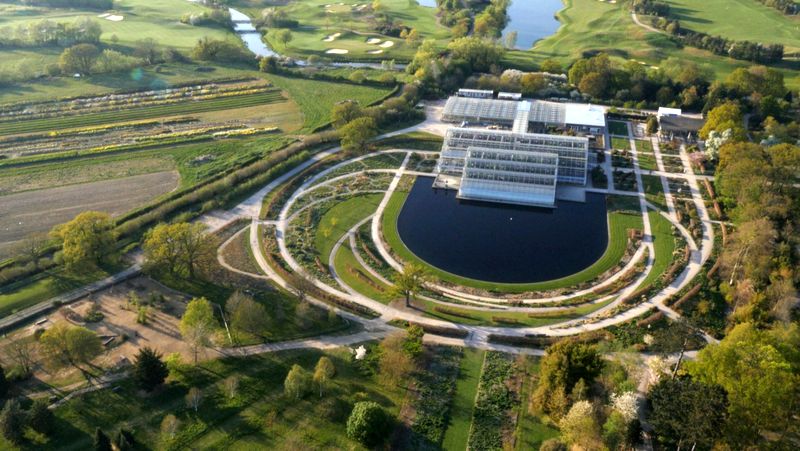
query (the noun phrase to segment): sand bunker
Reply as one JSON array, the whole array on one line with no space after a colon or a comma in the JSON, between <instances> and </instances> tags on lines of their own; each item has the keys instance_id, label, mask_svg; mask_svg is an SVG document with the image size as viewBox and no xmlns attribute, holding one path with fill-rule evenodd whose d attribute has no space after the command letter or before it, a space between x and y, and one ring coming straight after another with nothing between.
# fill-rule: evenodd
<instances>
[{"instance_id":1,"label":"sand bunker","mask_svg":"<svg viewBox=\"0 0 800 451\"><path fill-rule=\"evenodd\" d=\"M105 18L109 16L111 14L109 13L104 13L97 16L99 18Z\"/></svg>"},{"instance_id":2,"label":"sand bunker","mask_svg":"<svg viewBox=\"0 0 800 451\"><path fill-rule=\"evenodd\" d=\"M394 46L394 42L392 41L385 41L379 45L381 46L379 47L388 48Z\"/></svg>"},{"instance_id":3,"label":"sand bunker","mask_svg":"<svg viewBox=\"0 0 800 451\"><path fill-rule=\"evenodd\" d=\"M373 49L375 50L370 50L366 52L369 54L380 54L384 52L384 50L382 49Z\"/></svg>"},{"instance_id":4,"label":"sand bunker","mask_svg":"<svg viewBox=\"0 0 800 451\"><path fill-rule=\"evenodd\" d=\"M371 45L375 45L381 42L381 39L377 38L369 38L366 42Z\"/></svg>"},{"instance_id":5,"label":"sand bunker","mask_svg":"<svg viewBox=\"0 0 800 451\"><path fill-rule=\"evenodd\" d=\"M325 52L327 54L345 54L349 53L349 50L343 49L330 49Z\"/></svg>"},{"instance_id":6,"label":"sand bunker","mask_svg":"<svg viewBox=\"0 0 800 451\"><path fill-rule=\"evenodd\" d=\"M113 14L105 17L105 19L111 21L116 22L120 22L124 20L124 16L118 15L113 15Z\"/></svg>"},{"instance_id":7,"label":"sand bunker","mask_svg":"<svg viewBox=\"0 0 800 451\"><path fill-rule=\"evenodd\" d=\"M329 35L322 40L325 42L332 42L334 41L342 35L342 33L338 33L338 32L331 35Z\"/></svg>"}]
</instances>

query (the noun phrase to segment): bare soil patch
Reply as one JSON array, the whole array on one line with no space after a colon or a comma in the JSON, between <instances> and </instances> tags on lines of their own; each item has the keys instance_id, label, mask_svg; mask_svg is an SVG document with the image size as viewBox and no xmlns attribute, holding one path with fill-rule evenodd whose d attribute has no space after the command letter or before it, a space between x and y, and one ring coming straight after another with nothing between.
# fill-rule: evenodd
<instances>
[{"instance_id":1,"label":"bare soil patch","mask_svg":"<svg viewBox=\"0 0 800 451\"><path fill-rule=\"evenodd\" d=\"M81 212L89 210L103 211L115 215L126 212L176 188L179 181L179 174L174 171L169 171L63 187L24 192L0 197L0 258L6 257L17 243L32 233L49 231L53 226L68 221Z\"/></svg>"}]
</instances>

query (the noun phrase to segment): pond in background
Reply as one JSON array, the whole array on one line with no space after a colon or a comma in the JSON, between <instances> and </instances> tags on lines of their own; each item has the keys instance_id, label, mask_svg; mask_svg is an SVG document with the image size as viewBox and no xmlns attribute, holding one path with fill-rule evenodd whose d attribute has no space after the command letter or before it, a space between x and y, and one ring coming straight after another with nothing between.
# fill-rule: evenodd
<instances>
[{"instance_id":1,"label":"pond in background","mask_svg":"<svg viewBox=\"0 0 800 451\"><path fill-rule=\"evenodd\" d=\"M438 268L460 276L491 282L510 283L538 282L560 278L576 273L590 266L602 256L608 244L607 214L604 194L586 193L586 203L558 201L555 209L518 207L498 204L467 202L456 199L456 191L432 189L433 177L418 177L398 217L398 232L405 245L421 259Z\"/></svg>"},{"instance_id":2,"label":"pond in background","mask_svg":"<svg viewBox=\"0 0 800 451\"><path fill-rule=\"evenodd\" d=\"M547 37L555 33L561 25L554 15L564 7L562 0L512 0L508 10L509 21L503 32L503 38L512 31L517 31L516 47L525 50L530 49L536 41Z\"/></svg>"}]
</instances>

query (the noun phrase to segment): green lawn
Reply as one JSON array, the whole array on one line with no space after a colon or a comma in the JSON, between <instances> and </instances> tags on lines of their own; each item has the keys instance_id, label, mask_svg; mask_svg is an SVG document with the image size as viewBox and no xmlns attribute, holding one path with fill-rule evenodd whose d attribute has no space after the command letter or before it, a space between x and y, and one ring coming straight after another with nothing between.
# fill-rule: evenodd
<instances>
[{"instance_id":1,"label":"green lawn","mask_svg":"<svg viewBox=\"0 0 800 451\"><path fill-rule=\"evenodd\" d=\"M259 449L340 449L363 450L362 446L346 437L346 419L354 403L363 400L377 401L393 416L397 415L405 392L401 387L380 385L376 376L359 371L346 347L324 352L312 350L291 351L244 358L230 358L204 362L197 367L185 365L171 376L167 385L156 395L142 395L128 380L116 385L118 389L97 391L71 400L54 411L56 418L56 427L52 438L47 443L37 443L33 449L85 450L91 448L95 428L100 427L111 434L123 425L133 432L136 442L144 449L227 449L236 450ZM331 358L336 368L336 374L326 394L322 398L312 393L300 400L286 399L283 393L283 381L292 364L298 364L311 373L317 361L323 354ZM162 441L159 424L167 414L174 414L180 421L178 432L170 443ZM185 397L190 387L198 387L204 396L197 413L186 406ZM229 398L222 391L222 381L230 376L238 376L240 380L236 396ZM9 449L8 444L0 438L0 448Z\"/></svg>"},{"instance_id":2,"label":"green lawn","mask_svg":"<svg viewBox=\"0 0 800 451\"><path fill-rule=\"evenodd\" d=\"M608 217L609 225L609 244L603 255L592 265L582 271L566 277L549 281L521 284L508 284L480 281L458 276L434 267L421 260L403 244L396 227L397 219L409 193L397 190L392 196L381 219L383 235L388 244L397 255L402 259L409 262L417 262L428 268L432 275L442 280L456 284L485 290L517 293L570 287L593 279L616 265L623 256L627 242L627 229L633 228L642 229L642 220L640 216L611 211Z\"/></svg>"},{"instance_id":3,"label":"green lawn","mask_svg":"<svg viewBox=\"0 0 800 451\"><path fill-rule=\"evenodd\" d=\"M71 128L81 128L113 123L192 114L265 105L287 101L278 90L270 90L265 92L232 96L196 101L186 101L169 104L127 108L116 111L90 113L49 118L15 121L5 121L0 123L0 135L17 134L53 130L63 130Z\"/></svg>"},{"instance_id":4,"label":"green lawn","mask_svg":"<svg viewBox=\"0 0 800 451\"><path fill-rule=\"evenodd\" d=\"M644 152L654 152L651 141L647 140L635 140L637 151Z\"/></svg>"},{"instance_id":5,"label":"green lawn","mask_svg":"<svg viewBox=\"0 0 800 451\"><path fill-rule=\"evenodd\" d=\"M800 49L800 18L796 16L788 16L773 8L766 6L755 0L666 0L671 8L671 17L679 20L682 27L716 36L720 36L731 39L764 43L779 43L784 45L789 52Z\"/></svg>"},{"instance_id":6,"label":"green lawn","mask_svg":"<svg viewBox=\"0 0 800 451\"><path fill-rule=\"evenodd\" d=\"M608 120L608 129L610 134L614 135L618 135L628 137L628 130L626 122L614 121Z\"/></svg>"},{"instance_id":7,"label":"green lawn","mask_svg":"<svg viewBox=\"0 0 800 451\"><path fill-rule=\"evenodd\" d=\"M655 252L655 261L652 270L642 282L640 287L648 286L658 279L670 266L675 248L675 240L672 231L672 224L658 212L649 211L649 215L654 242Z\"/></svg>"},{"instance_id":8,"label":"green lawn","mask_svg":"<svg viewBox=\"0 0 800 451\"><path fill-rule=\"evenodd\" d=\"M40 276L23 280L18 283L12 284L0 289L0 318L52 298L109 276L112 273L103 270L83 271L76 273L69 273L59 268L44 273Z\"/></svg>"},{"instance_id":9,"label":"green lawn","mask_svg":"<svg viewBox=\"0 0 800 451\"><path fill-rule=\"evenodd\" d=\"M374 144L379 149L408 149L439 152L442 148L443 138L440 136L425 132L413 132L395 136L378 141Z\"/></svg>"},{"instance_id":10,"label":"green lawn","mask_svg":"<svg viewBox=\"0 0 800 451\"><path fill-rule=\"evenodd\" d=\"M627 138L611 137L611 148L619 150L631 150L630 140Z\"/></svg>"},{"instance_id":11,"label":"green lawn","mask_svg":"<svg viewBox=\"0 0 800 451\"><path fill-rule=\"evenodd\" d=\"M385 303L391 302L392 297L389 293L389 287L373 276L356 260L349 244L345 243L339 249L334 259L334 268L341 279L349 286L358 292L372 299ZM367 278L371 283L361 278L356 274L360 274Z\"/></svg>"},{"instance_id":12,"label":"green lawn","mask_svg":"<svg viewBox=\"0 0 800 451\"><path fill-rule=\"evenodd\" d=\"M637 156L639 165L641 169L646 170L658 170L657 164L654 153L649 153L637 152Z\"/></svg>"},{"instance_id":13,"label":"green lawn","mask_svg":"<svg viewBox=\"0 0 800 451\"><path fill-rule=\"evenodd\" d=\"M336 242L360 221L375 212L383 197L380 193L355 196L333 206L323 215L318 225L315 237L315 247L323 264L328 265L330 254Z\"/></svg>"},{"instance_id":14,"label":"green lawn","mask_svg":"<svg viewBox=\"0 0 800 451\"><path fill-rule=\"evenodd\" d=\"M290 97L299 105L305 116L304 131L312 131L329 123L332 108L335 104L348 99L358 101L363 107L380 101L393 91L389 88L384 88L341 83L293 78L270 74L266 77L276 86L288 92Z\"/></svg>"},{"instance_id":15,"label":"green lawn","mask_svg":"<svg viewBox=\"0 0 800 451\"><path fill-rule=\"evenodd\" d=\"M466 449L472 418L472 414L485 355L485 351L469 348L465 348L463 353L452 406L450 410L451 413L441 448L448 451L462 451Z\"/></svg>"},{"instance_id":16,"label":"green lawn","mask_svg":"<svg viewBox=\"0 0 800 451\"><path fill-rule=\"evenodd\" d=\"M539 357L527 357L524 362L525 376L522 381L522 388L520 397L522 401L519 407L520 413L517 424L515 450L522 451L539 449L542 442L548 439L558 437L560 432L551 426L544 423L542 418L535 412L530 401L535 390L538 379L539 367Z\"/></svg>"},{"instance_id":17,"label":"green lawn","mask_svg":"<svg viewBox=\"0 0 800 451\"><path fill-rule=\"evenodd\" d=\"M72 22L81 17L91 17L104 29L101 39L104 43L112 43L112 36L116 36L118 45L133 46L139 40L147 38L156 39L159 43L184 50L189 50L196 44L197 40L206 37L219 39L234 38L233 32L220 27L194 26L181 23L180 18L185 14L197 14L210 10L197 2L191 2L184 0L160 0L156 2L148 0L115 0L113 11L101 11L89 9L74 9L46 7L17 10L17 14L0 14L0 28L7 26L13 27L22 26L45 19L59 23ZM123 21L112 21L96 17L103 12L123 16Z\"/></svg>"},{"instance_id":18,"label":"green lawn","mask_svg":"<svg viewBox=\"0 0 800 451\"><path fill-rule=\"evenodd\" d=\"M661 179L659 176L646 175L642 175L642 179L647 200L657 207L666 212L668 209Z\"/></svg>"},{"instance_id":19,"label":"green lawn","mask_svg":"<svg viewBox=\"0 0 800 451\"><path fill-rule=\"evenodd\" d=\"M356 11L350 2L342 5L326 0L306 0L301 2L291 2L281 9L287 12L289 17L299 21L302 26L292 30L293 39L286 46L267 35L270 46L282 53L305 57L313 55L354 60L374 60L378 61L392 59L406 61L412 59L416 48L406 43L403 39L382 35L375 31L369 14ZM383 11L393 21L418 30L421 39L435 39L443 48L451 35L448 28L438 24L434 9L421 6L408 0L381 0ZM394 43L390 48L366 43L369 38L381 39L381 42L390 41ZM349 50L346 55L337 55L325 53L330 49L338 49ZM332 41L324 41L327 37L337 33L341 34Z\"/></svg>"},{"instance_id":20,"label":"green lawn","mask_svg":"<svg viewBox=\"0 0 800 451\"><path fill-rule=\"evenodd\" d=\"M505 62L522 67L530 67L532 62L540 63L547 58L554 58L567 67L571 62L585 54L602 51L621 61L634 60L658 67L668 58L672 57L682 61L689 61L711 70L719 80L738 67L747 67L753 63L714 55L710 52L690 47L680 47L664 34L650 32L636 25L631 18L629 2L618 1L614 4L592 0L564 0L565 8L556 14L562 25L556 33L537 42L531 51L509 52ZM715 0L705 5L700 0L674 0L692 4L690 10L708 10L711 15L717 14L712 23L725 23L730 27L739 27L744 30L753 30L748 19L740 20L732 19L730 10L720 5L733 3L726 0ZM800 78L788 64L780 68L786 78L787 84L795 90L800 83ZM735 4L748 4L747 10L765 8L753 0L735 0ZM781 26L781 35L793 35L795 41L800 35L795 28ZM758 35L767 35L775 29L774 23L769 26L758 28ZM740 11L736 16L749 14ZM753 34L752 40L761 41ZM686 24L690 29L694 25Z\"/></svg>"}]
</instances>

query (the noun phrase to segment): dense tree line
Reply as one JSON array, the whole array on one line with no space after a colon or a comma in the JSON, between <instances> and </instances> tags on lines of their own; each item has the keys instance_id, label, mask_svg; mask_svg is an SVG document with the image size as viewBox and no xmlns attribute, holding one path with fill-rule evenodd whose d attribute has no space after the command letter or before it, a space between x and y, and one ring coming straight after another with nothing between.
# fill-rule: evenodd
<instances>
[{"instance_id":1,"label":"dense tree line","mask_svg":"<svg viewBox=\"0 0 800 451\"><path fill-rule=\"evenodd\" d=\"M633 11L638 14L666 17L669 15L670 9L669 4L663 2L652 0L633 0L632 5Z\"/></svg>"},{"instance_id":2,"label":"dense tree line","mask_svg":"<svg viewBox=\"0 0 800 451\"><path fill-rule=\"evenodd\" d=\"M508 21L507 10L512 0L491 0L489 4L480 13L475 16L474 23L474 34L481 37L497 38L501 36L502 32Z\"/></svg>"},{"instance_id":3,"label":"dense tree line","mask_svg":"<svg viewBox=\"0 0 800 451\"><path fill-rule=\"evenodd\" d=\"M46 19L15 27L0 27L0 48L31 47L56 46L66 47L80 43L98 43L103 30L95 20L83 17L73 22L54 22Z\"/></svg>"},{"instance_id":4,"label":"dense tree line","mask_svg":"<svg viewBox=\"0 0 800 451\"><path fill-rule=\"evenodd\" d=\"M795 15L800 13L800 5L793 0L755 0L767 6L776 9L781 12L787 15Z\"/></svg>"}]
</instances>

